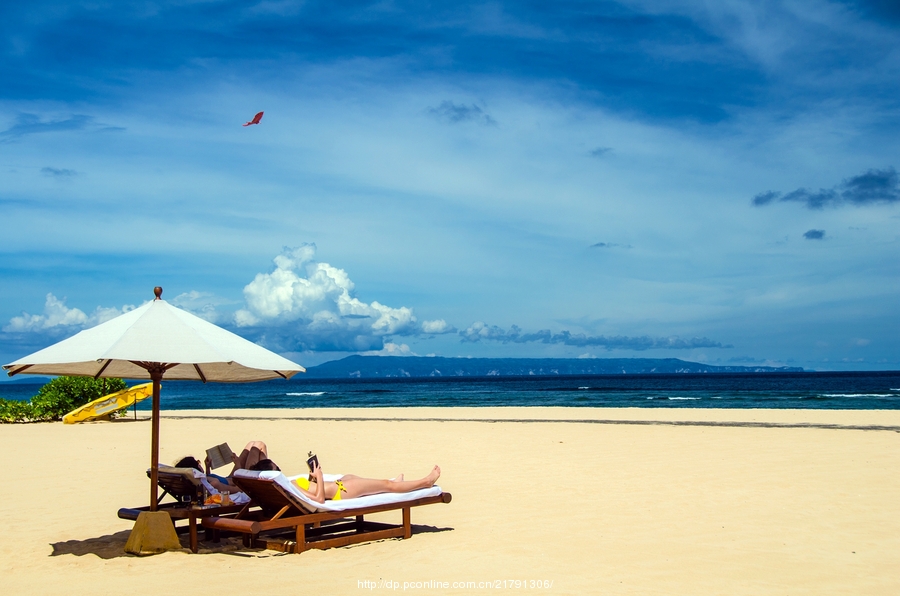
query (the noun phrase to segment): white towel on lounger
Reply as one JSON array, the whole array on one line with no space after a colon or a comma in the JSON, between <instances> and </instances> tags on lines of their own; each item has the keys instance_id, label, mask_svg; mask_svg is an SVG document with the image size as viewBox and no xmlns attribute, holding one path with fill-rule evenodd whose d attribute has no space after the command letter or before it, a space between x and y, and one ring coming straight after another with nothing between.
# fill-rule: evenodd
<instances>
[{"instance_id":1,"label":"white towel on lounger","mask_svg":"<svg viewBox=\"0 0 900 596\"><path fill-rule=\"evenodd\" d=\"M300 477L308 478L308 475L286 477L283 473L274 471L264 471L260 472L245 470L237 470L233 476L240 478L256 478L272 480L289 492L296 502L310 512L322 512L343 511L379 505L399 503L442 494L441 488L436 485L430 488L421 489L405 493L384 493L355 498L343 498L339 500L327 500L323 503L317 503L302 493L291 480ZM323 474L323 480L332 482L340 479L344 475L334 474Z\"/></svg>"}]
</instances>

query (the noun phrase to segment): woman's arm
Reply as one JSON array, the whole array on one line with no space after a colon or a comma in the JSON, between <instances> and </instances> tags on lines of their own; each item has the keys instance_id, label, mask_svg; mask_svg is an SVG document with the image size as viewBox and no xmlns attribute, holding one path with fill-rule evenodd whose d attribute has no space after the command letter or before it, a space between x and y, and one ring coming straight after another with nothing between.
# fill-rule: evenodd
<instances>
[{"instance_id":1,"label":"woman's arm","mask_svg":"<svg viewBox=\"0 0 900 596\"><path fill-rule=\"evenodd\" d=\"M210 485L220 492L233 493L240 492L240 489L234 485L229 484L221 482L219 479L212 476L207 476L206 478Z\"/></svg>"},{"instance_id":2,"label":"woman's arm","mask_svg":"<svg viewBox=\"0 0 900 596\"><path fill-rule=\"evenodd\" d=\"M324 503L325 499L325 494L323 476L321 468L317 465L310 477L310 486L312 489L314 484L314 490L308 490L301 487L296 483L293 484L305 495L314 501L320 503Z\"/></svg>"}]
</instances>

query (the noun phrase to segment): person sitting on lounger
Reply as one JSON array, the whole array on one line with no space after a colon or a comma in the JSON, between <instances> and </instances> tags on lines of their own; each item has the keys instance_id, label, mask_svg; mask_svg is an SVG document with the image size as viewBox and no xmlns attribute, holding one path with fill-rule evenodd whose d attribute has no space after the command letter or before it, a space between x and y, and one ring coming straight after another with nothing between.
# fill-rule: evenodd
<instances>
[{"instance_id":1,"label":"person sitting on lounger","mask_svg":"<svg viewBox=\"0 0 900 596\"><path fill-rule=\"evenodd\" d=\"M230 480L236 470L241 469L250 469L259 462L268 458L266 444L261 441L249 441L240 454L232 456L234 466L231 472L225 477L215 474L206 474L207 480L218 492L231 493L241 492L239 488ZM203 472L200 462L192 456L187 456L178 461L174 466L193 468ZM209 467L209 459L207 458L207 470Z\"/></svg>"},{"instance_id":2,"label":"person sitting on lounger","mask_svg":"<svg viewBox=\"0 0 900 596\"><path fill-rule=\"evenodd\" d=\"M395 478L387 480L363 478L352 474L344 475L335 481L324 481L321 467L316 464L310 478L299 477L292 482L300 491L315 502L322 503L327 499L334 500L346 499L384 493L404 493L431 487L437 482L441 472L439 466L435 465L429 474L418 480L406 481L402 474ZM279 467L270 459L263 459L249 469L257 471L280 471Z\"/></svg>"}]
</instances>

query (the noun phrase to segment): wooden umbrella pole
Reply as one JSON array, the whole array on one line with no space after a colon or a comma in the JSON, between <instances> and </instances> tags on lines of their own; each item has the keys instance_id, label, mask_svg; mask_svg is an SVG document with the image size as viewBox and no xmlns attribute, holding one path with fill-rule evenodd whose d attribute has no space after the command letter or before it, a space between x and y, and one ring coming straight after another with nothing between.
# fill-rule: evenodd
<instances>
[{"instance_id":1,"label":"wooden umbrella pole","mask_svg":"<svg viewBox=\"0 0 900 596\"><path fill-rule=\"evenodd\" d=\"M150 375L153 382L151 444L150 511L157 511L158 505L158 475L159 453L159 433L160 411L160 386L164 368L155 368L150 370Z\"/></svg>"}]
</instances>

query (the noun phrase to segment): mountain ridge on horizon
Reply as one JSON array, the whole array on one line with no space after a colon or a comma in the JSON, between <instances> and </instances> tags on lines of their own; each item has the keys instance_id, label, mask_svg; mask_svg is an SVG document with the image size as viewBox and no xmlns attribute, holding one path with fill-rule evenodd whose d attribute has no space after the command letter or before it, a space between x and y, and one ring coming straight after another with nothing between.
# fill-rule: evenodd
<instances>
[{"instance_id":1,"label":"mountain ridge on horizon","mask_svg":"<svg viewBox=\"0 0 900 596\"><path fill-rule=\"evenodd\" d=\"M673 358L457 358L430 356L374 356L352 355L339 360L330 361L308 368L304 378L392 378L522 376L561 376L634 374L741 373L806 372L802 367L744 366L717 366L691 362Z\"/></svg>"}]
</instances>

